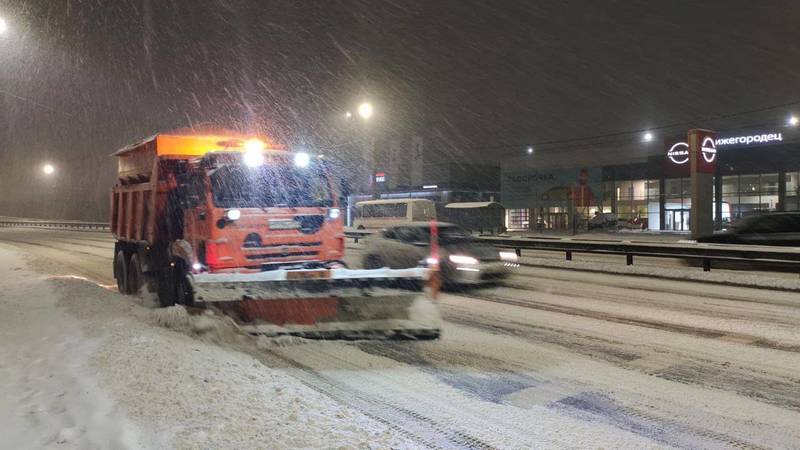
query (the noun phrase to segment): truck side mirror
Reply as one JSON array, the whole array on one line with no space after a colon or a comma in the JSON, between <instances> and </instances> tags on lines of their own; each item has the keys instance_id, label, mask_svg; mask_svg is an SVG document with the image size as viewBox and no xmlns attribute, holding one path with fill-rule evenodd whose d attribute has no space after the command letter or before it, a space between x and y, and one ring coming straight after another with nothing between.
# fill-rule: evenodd
<instances>
[{"instance_id":1,"label":"truck side mirror","mask_svg":"<svg viewBox=\"0 0 800 450\"><path fill-rule=\"evenodd\" d=\"M187 172L184 172L179 174L177 178L178 184L177 191L179 202L182 208L194 208L202 203L201 189L200 188L202 182Z\"/></svg>"}]
</instances>

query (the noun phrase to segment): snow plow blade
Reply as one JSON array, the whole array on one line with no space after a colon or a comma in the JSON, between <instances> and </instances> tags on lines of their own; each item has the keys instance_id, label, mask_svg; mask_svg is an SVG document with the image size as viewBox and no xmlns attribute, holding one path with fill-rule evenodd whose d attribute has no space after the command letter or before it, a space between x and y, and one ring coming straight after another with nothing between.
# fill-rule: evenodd
<instances>
[{"instance_id":1,"label":"snow plow blade","mask_svg":"<svg viewBox=\"0 0 800 450\"><path fill-rule=\"evenodd\" d=\"M288 335L325 339L434 339L440 337L441 321L438 309L421 289L428 275L425 268L360 270L342 269L277 270L265 272L228 274L196 274L191 279L194 302L198 304L212 304L235 319L241 330L251 333L271 336Z\"/></svg>"}]
</instances>

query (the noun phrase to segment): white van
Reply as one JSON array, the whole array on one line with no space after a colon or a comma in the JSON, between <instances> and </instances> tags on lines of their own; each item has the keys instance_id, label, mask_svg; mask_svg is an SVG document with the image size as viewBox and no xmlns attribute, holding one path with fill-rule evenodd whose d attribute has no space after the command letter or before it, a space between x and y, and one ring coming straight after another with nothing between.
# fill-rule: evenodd
<instances>
[{"instance_id":1,"label":"white van","mask_svg":"<svg viewBox=\"0 0 800 450\"><path fill-rule=\"evenodd\" d=\"M408 222L436 220L436 214L435 205L431 200L406 198L407 199L393 199L364 201L356 203L355 219L352 225L358 229L380 229Z\"/></svg>"}]
</instances>

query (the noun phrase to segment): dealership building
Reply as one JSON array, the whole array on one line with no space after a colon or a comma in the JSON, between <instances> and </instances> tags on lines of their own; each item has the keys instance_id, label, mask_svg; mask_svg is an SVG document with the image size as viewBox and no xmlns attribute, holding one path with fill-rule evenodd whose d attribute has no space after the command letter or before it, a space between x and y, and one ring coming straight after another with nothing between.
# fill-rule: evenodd
<instances>
[{"instance_id":1,"label":"dealership building","mask_svg":"<svg viewBox=\"0 0 800 450\"><path fill-rule=\"evenodd\" d=\"M620 222L635 228L654 230L690 231L691 187L689 154L686 133L666 139L606 140L602 143L573 143L560 147L538 150L504 161L501 166L501 198L506 210L506 227L512 230L567 230L581 222L585 223L600 213L613 213ZM713 219L716 227L721 228L731 221L744 216L771 211L800 211L800 130L792 126L777 126L717 132L713 144L716 159L713 180Z\"/></svg>"}]
</instances>

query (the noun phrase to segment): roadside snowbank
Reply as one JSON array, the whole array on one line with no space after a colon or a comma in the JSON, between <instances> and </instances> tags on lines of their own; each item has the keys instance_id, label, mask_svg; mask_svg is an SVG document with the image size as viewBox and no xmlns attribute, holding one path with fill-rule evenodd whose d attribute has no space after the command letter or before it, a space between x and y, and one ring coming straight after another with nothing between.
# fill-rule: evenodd
<instances>
[{"instance_id":1,"label":"roadside snowbank","mask_svg":"<svg viewBox=\"0 0 800 450\"><path fill-rule=\"evenodd\" d=\"M287 367L284 360L269 360L269 352L258 351L259 347L299 344L302 340L279 340L273 343L240 333L227 317L207 313L191 314L184 308L148 309L120 295L79 280L61 279L54 281L61 298L59 303L72 314L83 319L84 326L102 342L90 360L104 386L136 422L155 432L176 448L413 448L418 446L387 426L308 387L289 374L297 368ZM268 366L248 354L258 355Z\"/></svg>"},{"instance_id":2,"label":"roadside snowbank","mask_svg":"<svg viewBox=\"0 0 800 450\"><path fill-rule=\"evenodd\" d=\"M157 439L140 432L126 417L124 413L99 385L94 369L90 367L89 360L101 344L96 340L87 338L78 321L56 307L56 293L45 279L25 267L18 256L0 245L0 360L0 448L74 448L78 449L99 448L133 449L159 446Z\"/></svg>"}]
</instances>

